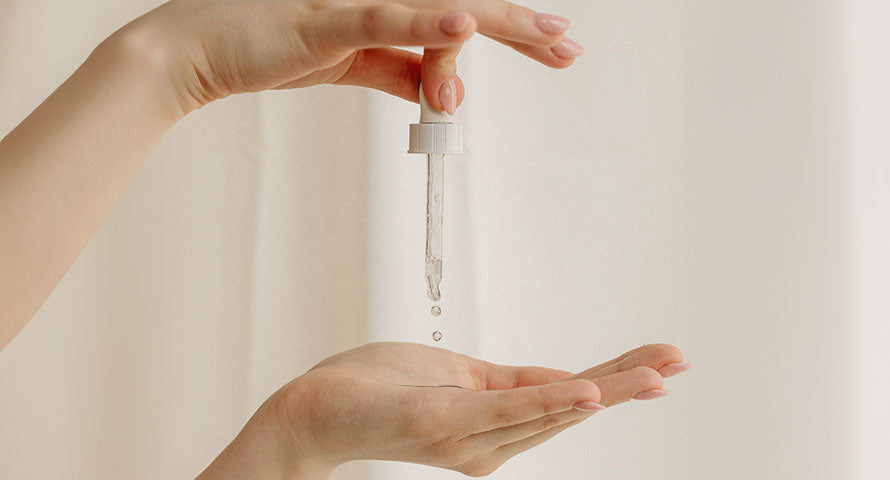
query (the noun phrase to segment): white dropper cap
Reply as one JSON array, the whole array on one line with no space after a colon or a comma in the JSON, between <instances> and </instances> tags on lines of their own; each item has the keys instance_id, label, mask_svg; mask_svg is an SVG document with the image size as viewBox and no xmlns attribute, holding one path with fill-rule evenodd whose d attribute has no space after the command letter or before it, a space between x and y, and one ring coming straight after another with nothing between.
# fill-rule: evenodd
<instances>
[{"instance_id":1,"label":"white dropper cap","mask_svg":"<svg viewBox=\"0 0 890 480\"><path fill-rule=\"evenodd\" d=\"M445 112L439 112L432 109L426 99L421 85L419 93L419 100L421 112L420 123L410 125L409 149L407 153L428 154L463 154L463 146L462 125L453 122L453 116Z\"/></svg>"}]
</instances>

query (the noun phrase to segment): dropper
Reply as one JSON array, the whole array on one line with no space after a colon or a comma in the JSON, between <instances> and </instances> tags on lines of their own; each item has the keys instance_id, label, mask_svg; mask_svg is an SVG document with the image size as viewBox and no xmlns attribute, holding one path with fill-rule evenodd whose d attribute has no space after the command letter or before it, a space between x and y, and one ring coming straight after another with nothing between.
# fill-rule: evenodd
<instances>
[{"instance_id":1,"label":"dropper","mask_svg":"<svg viewBox=\"0 0 890 480\"><path fill-rule=\"evenodd\" d=\"M425 280L428 298L438 302L441 298L440 284L442 279L443 224L444 174L444 160L446 154L463 154L462 125L453 122L453 116L446 113L433 110L427 102L421 85L419 90L420 116L420 123L410 125L409 153L426 154L428 167L427 184L427 220L425 270Z\"/></svg>"}]
</instances>

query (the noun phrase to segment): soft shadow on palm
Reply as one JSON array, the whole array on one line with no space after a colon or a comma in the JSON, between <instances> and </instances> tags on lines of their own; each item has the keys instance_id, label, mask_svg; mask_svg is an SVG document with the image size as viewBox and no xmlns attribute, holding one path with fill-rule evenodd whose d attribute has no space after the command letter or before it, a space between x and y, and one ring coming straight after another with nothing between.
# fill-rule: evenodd
<instances>
[{"instance_id":1,"label":"soft shadow on palm","mask_svg":"<svg viewBox=\"0 0 890 480\"><path fill-rule=\"evenodd\" d=\"M318 369L337 369L349 375L395 387L407 386L422 387L458 387L474 390L482 390L486 388L485 368L488 364L464 355L438 348L408 343L374 343L330 357L316 365L311 371Z\"/></svg>"}]
</instances>

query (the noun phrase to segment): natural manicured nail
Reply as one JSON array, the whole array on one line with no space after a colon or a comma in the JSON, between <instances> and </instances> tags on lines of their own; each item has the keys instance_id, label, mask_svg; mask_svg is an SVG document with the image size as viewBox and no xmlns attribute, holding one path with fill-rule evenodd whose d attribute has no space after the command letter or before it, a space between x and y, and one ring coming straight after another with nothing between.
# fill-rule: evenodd
<instances>
[{"instance_id":1,"label":"natural manicured nail","mask_svg":"<svg viewBox=\"0 0 890 480\"><path fill-rule=\"evenodd\" d=\"M449 14L441 18L439 24L440 30L447 35L457 35L464 32L470 24L470 20L469 15L462 13L452 13L454 14Z\"/></svg>"},{"instance_id":2,"label":"natural manicured nail","mask_svg":"<svg viewBox=\"0 0 890 480\"><path fill-rule=\"evenodd\" d=\"M633 399L640 400L650 400L663 397L669 394L668 390L661 389L653 389L638 393L632 397Z\"/></svg>"},{"instance_id":3,"label":"natural manicured nail","mask_svg":"<svg viewBox=\"0 0 890 480\"><path fill-rule=\"evenodd\" d=\"M445 81L441 86L439 92L439 99L443 107L448 114L452 115L455 113L457 105L457 95L456 84L453 78Z\"/></svg>"},{"instance_id":4,"label":"natural manicured nail","mask_svg":"<svg viewBox=\"0 0 890 480\"><path fill-rule=\"evenodd\" d=\"M601 411L606 409L606 407L600 404L593 402L587 401L579 402L573 405L574 408L581 411L590 412L596 412Z\"/></svg>"},{"instance_id":5,"label":"natural manicured nail","mask_svg":"<svg viewBox=\"0 0 890 480\"><path fill-rule=\"evenodd\" d=\"M560 43L552 47L551 48L552 53L556 56L563 59L571 59L581 55L584 53L584 48L580 45L567 37L562 39Z\"/></svg>"},{"instance_id":6,"label":"natural manicured nail","mask_svg":"<svg viewBox=\"0 0 890 480\"><path fill-rule=\"evenodd\" d=\"M693 367L693 363L684 362L682 363L676 363L668 364L664 366L657 371L663 376L661 377L666 378L674 376L689 370Z\"/></svg>"},{"instance_id":7,"label":"natural manicured nail","mask_svg":"<svg viewBox=\"0 0 890 480\"><path fill-rule=\"evenodd\" d=\"M563 33L571 27L571 23L568 19L554 15L542 13L536 13L534 17L535 23L538 29L542 32L549 35L559 34Z\"/></svg>"}]
</instances>

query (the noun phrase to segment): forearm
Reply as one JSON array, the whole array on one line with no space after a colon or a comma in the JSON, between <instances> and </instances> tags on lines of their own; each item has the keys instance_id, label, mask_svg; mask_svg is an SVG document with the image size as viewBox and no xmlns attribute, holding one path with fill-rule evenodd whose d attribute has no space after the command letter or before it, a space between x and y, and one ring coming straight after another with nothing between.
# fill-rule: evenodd
<instances>
[{"instance_id":1,"label":"forearm","mask_svg":"<svg viewBox=\"0 0 890 480\"><path fill-rule=\"evenodd\" d=\"M164 49L146 32L125 28L101 44L77 71L16 128L0 141L0 296L0 348L4 348L37 311L89 240L161 137L184 113L166 62Z\"/></svg>"}]
</instances>

